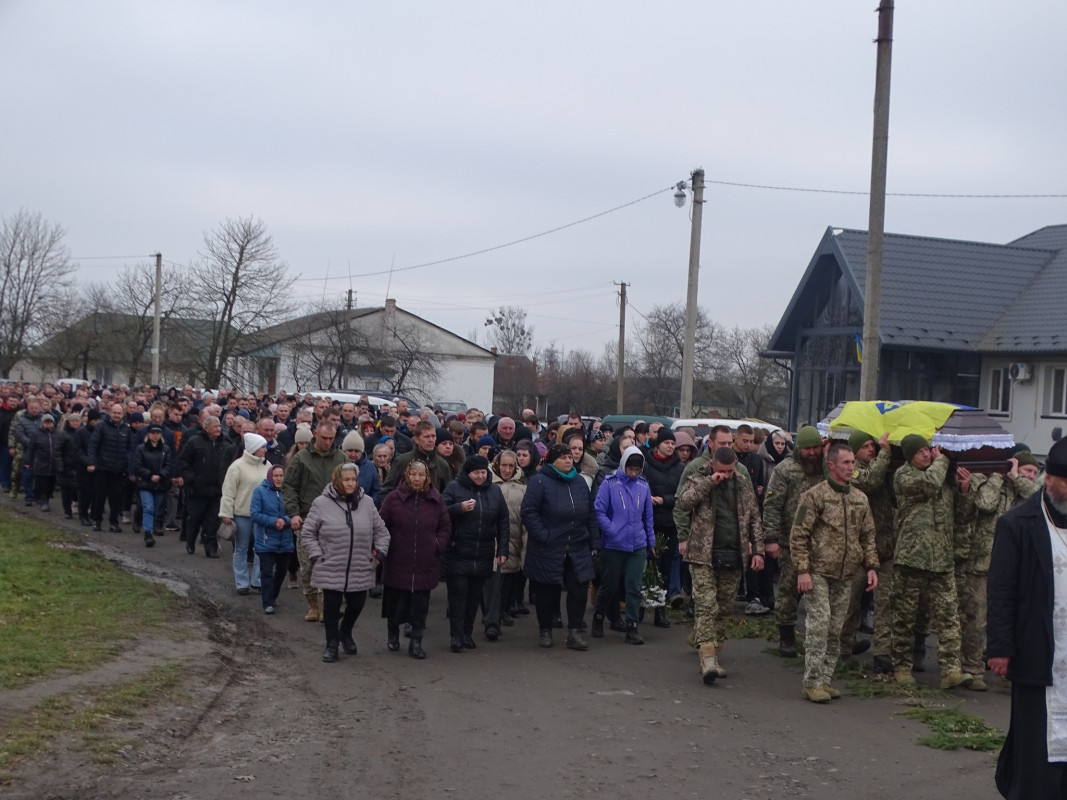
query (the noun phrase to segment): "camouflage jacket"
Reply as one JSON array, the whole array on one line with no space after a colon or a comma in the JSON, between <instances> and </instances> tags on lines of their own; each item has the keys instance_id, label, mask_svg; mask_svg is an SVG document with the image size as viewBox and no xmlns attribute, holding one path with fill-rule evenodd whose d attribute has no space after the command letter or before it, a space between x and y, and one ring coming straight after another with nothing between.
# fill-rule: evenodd
<instances>
[{"instance_id":1,"label":"camouflage jacket","mask_svg":"<svg viewBox=\"0 0 1067 800\"><path fill-rule=\"evenodd\" d=\"M715 524L715 510L710 491L714 484L710 462L707 462L686 480L683 491L676 498L676 508L681 507L691 515L691 522L687 529L685 540L679 530L679 541L688 541L685 562L711 566ZM763 530L756 498L750 478L738 470L733 479L737 508L738 525L741 533L740 551L746 556L764 553Z\"/></svg>"},{"instance_id":2,"label":"camouflage jacket","mask_svg":"<svg viewBox=\"0 0 1067 800\"><path fill-rule=\"evenodd\" d=\"M853 578L861 568L875 569L879 566L874 518L866 495L855 486L841 486L826 480L801 494L790 535L790 553L796 574L811 573L834 579Z\"/></svg>"},{"instance_id":3,"label":"camouflage jacket","mask_svg":"<svg viewBox=\"0 0 1067 800\"><path fill-rule=\"evenodd\" d=\"M676 492L676 498L683 492L689 478L695 476L700 469L710 463L711 448L706 448L704 452L687 463L681 475ZM689 539L692 512L681 508L676 499L672 513L673 520L677 531L678 541L685 541ZM735 474L742 475L749 477L747 469L738 462Z\"/></svg>"},{"instance_id":4,"label":"camouflage jacket","mask_svg":"<svg viewBox=\"0 0 1067 800\"><path fill-rule=\"evenodd\" d=\"M972 477L971 492L974 496L975 518L969 530L969 540L966 547L966 560L960 565L964 571L976 574L988 574L996 522L1002 514L1030 496L1036 488L1035 484L1022 476L1012 479L997 473L988 476L977 474Z\"/></svg>"},{"instance_id":5,"label":"camouflage jacket","mask_svg":"<svg viewBox=\"0 0 1067 800\"><path fill-rule=\"evenodd\" d=\"M956 560L965 558L969 538L967 526L974 507L969 495L961 495L955 487L946 483L949 466L948 457L941 455L924 471L907 462L894 474L893 487L897 502L895 564L942 574L952 571Z\"/></svg>"},{"instance_id":6,"label":"camouflage jacket","mask_svg":"<svg viewBox=\"0 0 1067 800\"><path fill-rule=\"evenodd\" d=\"M765 543L776 543L787 549L790 545L790 527L795 516L800 497L803 493L825 479L823 472L815 476L806 476L795 452L786 458L774 469L765 494L763 516Z\"/></svg>"},{"instance_id":7,"label":"camouflage jacket","mask_svg":"<svg viewBox=\"0 0 1067 800\"><path fill-rule=\"evenodd\" d=\"M890 472L891 454L890 450L879 450L878 455L870 462L864 465L857 461L851 484L865 494L869 502L875 525L878 558L880 563L892 560L895 548L896 536Z\"/></svg>"}]
</instances>

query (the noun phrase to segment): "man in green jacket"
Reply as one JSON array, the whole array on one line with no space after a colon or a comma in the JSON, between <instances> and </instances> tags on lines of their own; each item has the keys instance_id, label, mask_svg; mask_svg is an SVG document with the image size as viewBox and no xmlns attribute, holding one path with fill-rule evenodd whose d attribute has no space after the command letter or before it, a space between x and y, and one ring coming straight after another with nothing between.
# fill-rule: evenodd
<instances>
[{"instance_id":1,"label":"man in green jacket","mask_svg":"<svg viewBox=\"0 0 1067 800\"><path fill-rule=\"evenodd\" d=\"M841 696L830 684L838 658L838 645L855 575L862 574L868 592L878 585L878 561L874 521L866 495L850 484L856 458L847 444L839 442L831 446L827 455L828 478L801 495L790 534L790 550L797 576L797 590L806 596L805 668L803 682L803 695L811 702L824 703Z\"/></svg>"},{"instance_id":2,"label":"man in green jacket","mask_svg":"<svg viewBox=\"0 0 1067 800\"><path fill-rule=\"evenodd\" d=\"M780 635L780 654L784 657L796 657L795 628L797 617L797 575L793 567L790 551L790 529L796 513L800 497L804 492L823 481L825 476L823 442L819 432L814 426L804 426L798 430L794 452L776 467L768 484L764 504L764 537L767 556L779 558L778 594L775 609Z\"/></svg>"},{"instance_id":3,"label":"man in green jacket","mask_svg":"<svg viewBox=\"0 0 1067 800\"><path fill-rule=\"evenodd\" d=\"M925 602L933 626L938 632L941 688L950 689L969 684L974 678L960 669L961 635L957 607L957 593L954 570L957 555L962 560L966 541L964 517L973 507L969 497L971 473L963 467L957 467L954 484L948 481L949 459L919 434L908 434L901 443L906 461L894 474L893 487L897 501L895 568L891 654L896 682L906 685L916 684L912 672L912 656L919 606ZM955 524L959 512L961 525Z\"/></svg>"}]
</instances>

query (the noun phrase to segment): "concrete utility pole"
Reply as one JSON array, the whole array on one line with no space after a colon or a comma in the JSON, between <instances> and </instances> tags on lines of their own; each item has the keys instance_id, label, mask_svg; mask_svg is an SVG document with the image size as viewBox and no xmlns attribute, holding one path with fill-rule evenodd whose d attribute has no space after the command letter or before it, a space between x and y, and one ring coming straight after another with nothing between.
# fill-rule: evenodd
<instances>
[{"instance_id":1,"label":"concrete utility pole","mask_svg":"<svg viewBox=\"0 0 1067 800\"><path fill-rule=\"evenodd\" d=\"M156 253L155 276L154 307L153 335L152 344L152 385L159 385L160 351L161 305L162 275L162 253Z\"/></svg>"},{"instance_id":2,"label":"concrete utility pole","mask_svg":"<svg viewBox=\"0 0 1067 800\"><path fill-rule=\"evenodd\" d=\"M353 289L347 290L346 310L351 311L353 307Z\"/></svg>"},{"instance_id":3,"label":"concrete utility pole","mask_svg":"<svg viewBox=\"0 0 1067 800\"><path fill-rule=\"evenodd\" d=\"M623 282L617 284L620 288L620 314L617 371L617 389L616 414L624 414L624 388L625 366L625 323L627 299L626 291L629 284Z\"/></svg>"},{"instance_id":4,"label":"concrete utility pole","mask_svg":"<svg viewBox=\"0 0 1067 800\"><path fill-rule=\"evenodd\" d=\"M882 0L878 9L879 19L877 45L877 56L871 177L869 204L868 248L864 300L864 321L860 389L860 399L866 401L876 400L879 389L881 280L882 274L890 96L891 57L894 5L893 0Z\"/></svg>"},{"instance_id":5,"label":"concrete utility pole","mask_svg":"<svg viewBox=\"0 0 1067 800\"><path fill-rule=\"evenodd\" d=\"M686 320L681 383L681 394L679 408L679 416L684 418L693 416L693 390L696 328L698 297L698 283L704 183L704 169L698 168L693 171L691 185L693 193L693 203L686 312Z\"/></svg>"}]
</instances>

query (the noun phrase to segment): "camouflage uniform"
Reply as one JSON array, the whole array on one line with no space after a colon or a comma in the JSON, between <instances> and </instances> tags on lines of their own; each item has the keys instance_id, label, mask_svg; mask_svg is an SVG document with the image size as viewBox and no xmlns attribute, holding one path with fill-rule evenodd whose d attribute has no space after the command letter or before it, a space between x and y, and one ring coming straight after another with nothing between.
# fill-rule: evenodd
<instances>
[{"instance_id":1,"label":"camouflage uniform","mask_svg":"<svg viewBox=\"0 0 1067 800\"><path fill-rule=\"evenodd\" d=\"M689 563L693 581L695 645L712 644L719 648L725 638L725 623L731 612L744 563L738 569L713 568L713 546L716 518L711 492L714 484L710 461L705 461L685 481L683 491L677 496L676 509L681 508L690 518L684 532L679 529L679 540L688 542L684 560ZM756 498L750 478L738 470L732 480L740 536L739 547L744 562L746 551L760 555L764 553L763 532Z\"/></svg>"},{"instance_id":2,"label":"camouflage uniform","mask_svg":"<svg viewBox=\"0 0 1067 800\"><path fill-rule=\"evenodd\" d=\"M1021 494L1027 491L1032 482L1022 476L1012 479L1000 474L984 475L975 474L972 479L971 492L973 496L975 516L964 558L957 563L956 576L958 595L958 610L961 628L961 662L964 672L982 676L985 672L986 586L996 521L1005 512L1026 497Z\"/></svg>"},{"instance_id":3,"label":"camouflage uniform","mask_svg":"<svg viewBox=\"0 0 1067 800\"><path fill-rule=\"evenodd\" d=\"M954 518L957 511L965 512L974 505L946 482L949 466L948 458L942 454L924 471L908 462L894 474L893 487L897 502L894 597L891 630L891 656L898 673L911 671L914 639L921 602L927 602L931 622L939 634L938 658L942 676L960 672L961 633L957 611L957 593L954 570L958 546L961 552L967 540L965 523L956 526ZM960 541L954 539L958 530Z\"/></svg>"},{"instance_id":4,"label":"camouflage uniform","mask_svg":"<svg viewBox=\"0 0 1067 800\"><path fill-rule=\"evenodd\" d=\"M855 574L878 568L875 526L869 503L865 494L855 487L837 484L828 478L801 495L790 534L790 547L794 568L798 575L806 573L812 577L813 589L806 600L805 672L803 686L812 688L829 684L838 660L838 644Z\"/></svg>"},{"instance_id":5,"label":"camouflage uniform","mask_svg":"<svg viewBox=\"0 0 1067 800\"><path fill-rule=\"evenodd\" d=\"M822 471L814 476L806 475L795 451L775 468L767 487L764 504L764 538L766 543L778 543L780 547L778 593L775 609L778 626L792 626L796 624L797 614L797 594L796 585L797 575L790 557L790 527L795 515L800 496L806 491L825 479Z\"/></svg>"},{"instance_id":6,"label":"camouflage uniform","mask_svg":"<svg viewBox=\"0 0 1067 800\"><path fill-rule=\"evenodd\" d=\"M881 449L873 460L865 464L857 461L851 484L867 496L874 521L879 565L879 581L874 593L875 608L873 646L873 655L888 657L890 648L889 619L892 603L893 575L893 559L895 544L894 512L890 488L891 451ZM860 622L860 602L866 587L866 576L860 573L853 584L848 613L841 634L840 651L843 658L850 654Z\"/></svg>"},{"instance_id":7,"label":"camouflage uniform","mask_svg":"<svg viewBox=\"0 0 1067 800\"><path fill-rule=\"evenodd\" d=\"M686 464L679 480L676 496L681 494L686 486L689 478L696 476L697 471L711 462L711 448L707 448L704 452ZM680 507L676 501L672 513L673 519L678 535L678 541L688 540L691 521L691 512ZM736 465L735 473L751 480L748 471L739 461Z\"/></svg>"}]
</instances>

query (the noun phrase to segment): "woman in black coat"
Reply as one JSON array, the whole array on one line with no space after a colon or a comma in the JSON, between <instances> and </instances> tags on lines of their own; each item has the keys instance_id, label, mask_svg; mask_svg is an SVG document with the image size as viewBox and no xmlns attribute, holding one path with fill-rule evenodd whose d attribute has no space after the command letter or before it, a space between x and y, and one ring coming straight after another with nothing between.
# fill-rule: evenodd
<instances>
[{"instance_id":1,"label":"woman in black coat","mask_svg":"<svg viewBox=\"0 0 1067 800\"><path fill-rule=\"evenodd\" d=\"M80 462L78 447L75 438L76 434L82 423L82 419L79 414L71 413L65 417L63 426L59 434L60 444L60 472L58 476L58 481L61 492L61 502L65 519L73 519L73 503L77 501L78 475L82 468Z\"/></svg>"},{"instance_id":2,"label":"woman in black coat","mask_svg":"<svg viewBox=\"0 0 1067 800\"><path fill-rule=\"evenodd\" d=\"M510 531L509 512L502 491L489 480L488 459L475 454L467 458L459 476L446 487L443 496L451 519L452 535L448 545L441 557L442 575L446 581L450 627L450 649L457 653L476 647L472 634L475 619L482 600L484 584L492 574L494 558L499 564L507 560Z\"/></svg>"},{"instance_id":3,"label":"woman in black coat","mask_svg":"<svg viewBox=\"0 0 1067 800\"><path fill-rule=\"evenodd\" d=\"M650 487L653 505L653 525L658 545L657 564L663 582L662 587L673 605L683 600L680 579L681 558L678 553L677 531L673 518L675 497L684 467L675 451L675 436L672 430L664 426L658 430L656 439L651 444L651 451L645 460L644 475ZM656 607L654 626L665 628L670 627L665 607ZM679 572L672 572L678 559Z\"/></svg>"},{"instance_id":4,"label":"woman in black coat","mask_svg":"<svg viewBox=\"0 0 1067 800\"><path fill-rule=\"evenodd\" d=\"M552 647L552 619L559 607L562 587L567 589L568 649L586 650L588 645L581 633L587 601L588 585L594 574L593 555L599 547L599 533L589 487L575 469L570 449L564 445L554 445L546 455L544 468L530 480L520 513L528 534L524 571L535 594L541 647Z\"/></svg>"}]
</instances>

